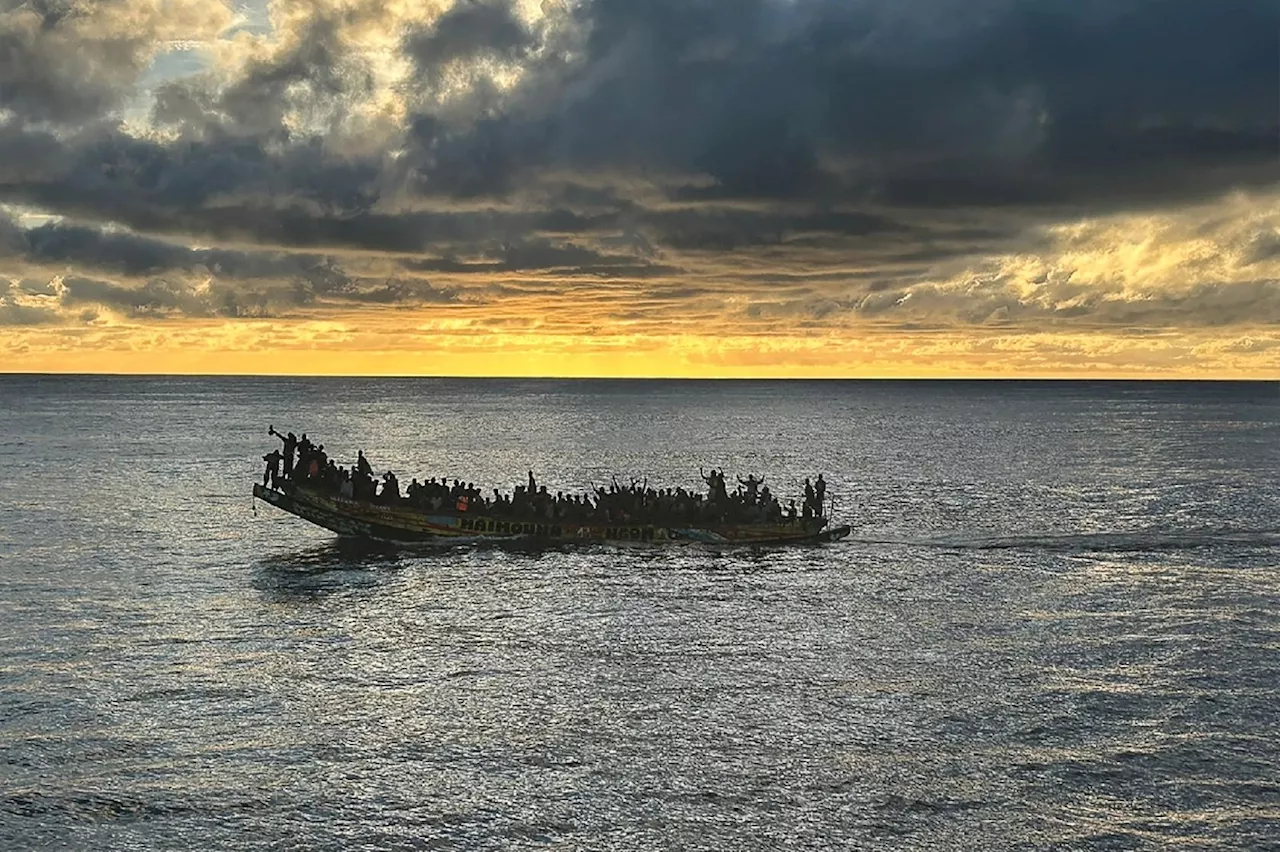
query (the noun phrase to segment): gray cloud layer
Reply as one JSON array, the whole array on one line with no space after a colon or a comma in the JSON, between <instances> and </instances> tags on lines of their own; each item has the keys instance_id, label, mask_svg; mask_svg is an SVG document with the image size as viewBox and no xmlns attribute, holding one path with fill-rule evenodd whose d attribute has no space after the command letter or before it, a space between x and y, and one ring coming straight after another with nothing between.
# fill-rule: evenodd
<instances>
[{"instance_id":1,"label":"gray cloud layer","mask_svg":"<svg viewBox=\"0 0 1280 852\"><path fill-rule=\"evenodd\" d=\"M822 203L879 201L904 206L1075 204L1086 208L1213 192L1234 181L1275 180L1277 11L1274 3L1228 0L1220 3L1136 2L881 2L734 0L730 2L595 0L580 9L587 35L581 59L567 63L554 54L538 62L506 110L458 133L422 133L427 188L461 194L501 194L529 172L548 167L631 172L644 168L711 176L714 185L684 188L684 198L790 198Z\"/></svg>"},{"instance_id":2,"label":"gray cloud layer","mask_svg":"<svg viewBox=\"0 0 1280 852\"><path fill-rule=\"evenodd\" d=\"M453 289L436 287L423 278L410 276L374 277L355 274L333 259L320 254L236 249L198 249L156 238L76 224L50 222L27 230L0 216L0 263L23 268L28 277L11 281L0 278L0 325L29 325L56 321L75 308L107 308L132 316L163 315L247 317L274 316L322 302L419 304L456 302L458 295Z\"/></svg>"},{"instance_id":3,"label":"gray cloud layer","mask_svg":"<svg viewBox=\"0 0 1280 852\"><path fill-rule=\"evenodd\" d=\"M200 264L229 279L297 277L288 267L338 249L402 254L406 270L457 273L538 270L642 279L678 273L697 258L786 245L780 275L802 266L815 273L834 252L892 265L989 252L1019 243L1023 227L1068 217L1179 204L1278 183L1280 78L1276 73L1280 11L1273 0L859 0L587 0L532 24L506 0L463 0L432 23L405 32L399 48L415 69L403 94L408 113L400 128L361 140L348 120L375 89L373 67L346 34L379 18L380 3L317 12L229 83L205 77L168 83L157 93L154 117L167 136L132 136L107 119L133 89L165 29L101 27L127 0L4 2L0 20L0 201L21 202L89 221L114 221L144 232L263 244L315 253L303 261L190 250L63 227L32 231L20 252L30 260L69 260L131 277ZM350 289L351 298L396 301L403 290ZM1274 245L1259 239L1256 258L1275 258Z\"/></svg>"}]
</instances>

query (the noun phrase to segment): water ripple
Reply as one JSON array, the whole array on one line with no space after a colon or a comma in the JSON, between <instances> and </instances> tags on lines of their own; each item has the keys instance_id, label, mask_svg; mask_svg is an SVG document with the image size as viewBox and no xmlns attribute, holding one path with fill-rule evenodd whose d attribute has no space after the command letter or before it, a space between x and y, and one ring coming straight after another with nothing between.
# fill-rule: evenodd
<instances>
[{"instance_id":1,"label":"water ripple","mask_svg":"<svg viewBox=\"0 0 1280 852\"><path fill-rule=\"evenodd\" d=\"M1280 580L1279 399L1252 386L1085 386L717 385L170 379L153 381L0 378L0 465L51 472L0 492L0 848L109 849L853 849L1263 849L1280 847ZM695 485L698 463L765 472L785 489L822 467L857 534L838 546L765 551L698 548L385 548L338 540L239 496L258 471L263 422L287 419L345 453L357 448L423 475L464 474L490 484L533 466L567 488L620 471Z\"/></svg>"}]
</instances>

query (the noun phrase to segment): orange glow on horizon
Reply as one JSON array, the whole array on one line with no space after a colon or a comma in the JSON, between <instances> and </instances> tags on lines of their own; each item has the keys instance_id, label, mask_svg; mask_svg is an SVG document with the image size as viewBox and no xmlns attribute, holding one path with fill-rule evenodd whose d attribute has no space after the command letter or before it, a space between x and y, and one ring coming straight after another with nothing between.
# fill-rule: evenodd
<instances>
[{"instance_id":1,"label":"orange glow on horizon","mask_svg":"<svg viewBox=\"0 0 1280 852\"><path fill-rule=\"evenodd\" d=\"M134 374L472 377L769 379L918 378L1280 379L1280 335L1263 330L1230 342L1185 332L1136 337L1107 332L1079 333L946 331L898 333L879 331L862 335L747 335L711 337L602 335L594 337L546 334L431 335L413 340L381 330L347 329L309 339L277 340L264 330L255 335L252 322L195 325L186 322L167 326L162 334L143 327L85 344L82 334L60 336L57 329L34 330L0 339L0 372Z\"/></svg>"}]
</instances>

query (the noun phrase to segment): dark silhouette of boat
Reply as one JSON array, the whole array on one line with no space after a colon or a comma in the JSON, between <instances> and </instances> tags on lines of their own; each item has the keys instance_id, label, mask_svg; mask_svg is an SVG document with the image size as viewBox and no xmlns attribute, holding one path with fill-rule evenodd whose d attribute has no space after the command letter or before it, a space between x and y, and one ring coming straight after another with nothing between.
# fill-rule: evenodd
<instances>
[{"instance_id":1,"label":"dark silhouette of boat","mask_svg":"<svg viewBox=\"0 0 1280 852\"><path fill-rule=\"evenodd\" d=\"M558 545L562 544L621 543L649 545L692 543L719 545L768 546L823 543L840 540L850 534L849 525L831 527L826 517L783 519L777 522L737 522L681 521L640 523L619 521L537 520L501 517L486 513L430 510L403 502L391 505L348 498L302 483L287 481L272 488L254 484L253 496L282 510L343 536L398 543L439 543L502 542Z\"/></svg>"}]
</instances>

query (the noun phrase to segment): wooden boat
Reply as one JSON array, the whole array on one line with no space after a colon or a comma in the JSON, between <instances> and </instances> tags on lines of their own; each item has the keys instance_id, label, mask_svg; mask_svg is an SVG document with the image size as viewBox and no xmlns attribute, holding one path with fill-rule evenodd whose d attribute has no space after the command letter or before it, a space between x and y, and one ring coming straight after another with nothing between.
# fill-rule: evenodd
<instances>
[{"instance_id":1,"label":"wooden boat","mask_svg":"<svg viewBox=\"0 0 1280 852\"><path fill-rule=\"evenodd\" d=\"M352 500L294 483L287 483L281 488L253 487L253 496L286 512L341 535L397 543L521 542L553 545L577 543L621 543L651 545L694 543L721 545L768 546L836 541L850 535L850 526L831 527L826 517L773 523L701 524L695 525L611 522L537 521L458 512L429 511L406 504L393 506Z\"/></svg>"}]
</instances>

